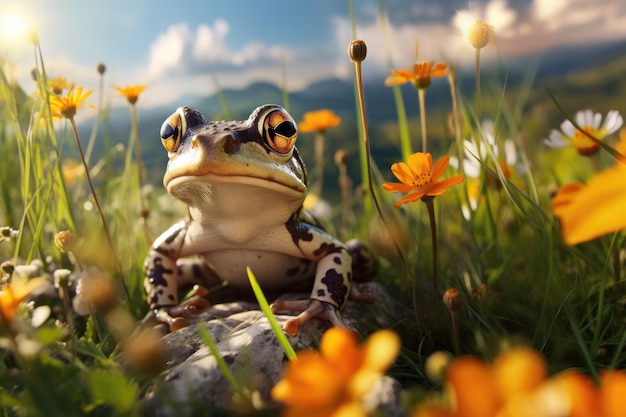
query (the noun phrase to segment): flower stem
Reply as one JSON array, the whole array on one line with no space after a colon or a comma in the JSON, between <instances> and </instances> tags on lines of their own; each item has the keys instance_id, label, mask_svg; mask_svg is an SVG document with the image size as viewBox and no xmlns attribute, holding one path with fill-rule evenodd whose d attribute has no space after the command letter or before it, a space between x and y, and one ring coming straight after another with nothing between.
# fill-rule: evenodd
<instances>
[{"instance_id":1,"label":"flower stem","mask_svg":"<svg viewBox=\"0 0 626 417\"><path fill-rule=\"evenodd\" d=\"M375 192L373 183L371 165L371 156L366 114L365 109L363 89L362 81L361 62L354 60L360 110L365 149L368 187L370 192L371 197L380 218L389 235L392 242L404 266L410 282L414 283L414 279L399 244L396 239L389 225L384 216Z\"/></svg>"},{"instance_id":2,"label":"flower stem","mask_svg":"<svg viewBox=\"0 0 626 417\"><path fill-rule=\"evenodd\" d=\"M101 207L94 187L91 178L79 136L74 118L69 118L71 126L83 164L86 176L94 202L98 210L103 226L104 230L117 269L120 275L122 284L128 300L130 302L130 295L122 269L121 263L116 254L112 239L104 214Z\"/></svg>"},{"instance_id":3,"label":"flower stem","mask_svg":"<svg viewBox=\"0 0 626 417\"><path fill-rule=\"evenodd\" d=\"M137 178L138 182L141 217L143 220L144 232L146 240L149 245L152 240L150 232L148 227L147 220L149 213L148 209L146 207L142 191L143 185L143 170L140 147L140 141L138 131L138 125L137 114L135 104L130 103L131 124L132 134L135 139L135 158L137 166Z\"/></svg>"},{"instance_id":4,"label":"flower stem","mask_svg":"<svg viewBox=\"0 0 626 417\"><path fill-rule=\"evenodd\" d=\"M422 201L426 204L430 221L431 231L432 248L433 272L433 292L435 296L438 292L438 259L437 252L438 254L437 239L436 222L434 208L434 202L433 204L434 197L423 197Z\"/></svg>"},{"instance_id":5,"label":"flower stem","mask_svg":"<svg viewBox=\"0 0 626 417\"><path fill-rule=\"evenodd\" d=\"M476 97L477 115L480 119L481 111L482 113L481 106L481 98L480 75L480 48L476 48L475 59L475 75Z\"/></svg>"},{"instance_id":6,"label":"flower stem","mask_svg":"<svg viewBox=\"0 0 626 417\"><path fill-rule=\"evenodd\" d=\"M315 136L314 147L314 151L315 157L317 178L316 181L316 188L315 193L320 199L322 194L323 188L324 159L325 138L323 132L317 132Z\"/></svg>"},{"instance_id":7,"label":"flower stem","mask_svg":"<svg viewBox=\"0 0 626 417\"><path fill-rule=\"evenodd\" d=\"M425 98L426 88L418 88L418 95L419 99L420 113L421 131L423 152L426 153L427 151L427 132L426 109L426 103Z\"/></svg>"}]
</instances>

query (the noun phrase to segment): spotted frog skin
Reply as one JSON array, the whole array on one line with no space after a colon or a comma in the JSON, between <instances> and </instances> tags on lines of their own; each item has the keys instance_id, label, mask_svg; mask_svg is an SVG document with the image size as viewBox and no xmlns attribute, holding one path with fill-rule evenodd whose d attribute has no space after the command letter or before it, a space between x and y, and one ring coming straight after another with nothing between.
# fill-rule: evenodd
<instances>
[{"instance_id":1,"label":"spotted frog skin","mask_svg":"<svg viewBox=\"0 0 626 417\"><path fill-rule=\"evenodd\" d=\"M278 302L272 305L273 311L294 310L302 312L285 324L285 331L296 334L301 323L313 317L322 317L337 326L343 326L340 311L350 294L353 260L362 255L323 230L313 216L302 208L307 190L306 168L294 145L297 137L297 126L293 118L280 106L269 104L256 108L246 121L209 122L197 111L188 107L181 107L165 121L161 129L161 138L169 159L163 183L170 194L188 206L188 217L174 225L154 241L145 261L145 288L152 315L171 323L179 304L178 292L182 277L179 260L195 255L203 259L203 266L193 265L196 271L204 271L208 281L226 281L232 287L249 290L246 266L251 269L264 291L290 290L309 280L310 299Z\"/></svg>"}]
</instances>

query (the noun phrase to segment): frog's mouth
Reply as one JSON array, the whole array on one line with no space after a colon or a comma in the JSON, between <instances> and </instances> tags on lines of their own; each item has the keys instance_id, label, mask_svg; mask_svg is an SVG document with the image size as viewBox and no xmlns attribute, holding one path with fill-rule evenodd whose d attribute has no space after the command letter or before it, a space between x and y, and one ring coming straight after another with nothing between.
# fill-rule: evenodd
<instances>
[{"instance_id":1,"label":"frog's mouth","mask_svg":"<svg viewBox=\"0 0 626 417\"><path fill-rule=\"evenodd\" d=\"M180 195L180 190L191 188L198 190L204 189L208 193L213 194L216 189L232 188L232 192L241 186L245 186L246 189L251 188L256 188L284 195L293 198L301 198L306 192L306 188L302 182L293 182L288 183L277 177L264 177L255 175L227 174L217 174L212 172L201 175L183 175L172 177L167 175L164 179L164 186L172 195L176 196ZM250 190L241 190L242 193Z\"/></svg>"}]
</instances>

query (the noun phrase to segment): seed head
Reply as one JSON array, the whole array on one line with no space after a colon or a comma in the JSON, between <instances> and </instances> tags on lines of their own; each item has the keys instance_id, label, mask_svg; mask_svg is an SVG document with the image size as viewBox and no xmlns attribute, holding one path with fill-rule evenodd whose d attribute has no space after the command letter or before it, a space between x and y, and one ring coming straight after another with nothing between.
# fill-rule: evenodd
<instances>
[{"instance_id":1,"label":"seed head","mask_svg":"<svg viewBox=\"0 0 626 417\"><path fill-rule=\"evenodd\" d=\"M351 60L355 62L360 62L366 59L367 52L367 48L365 42L357 39L350 42L349 47L349 55Z\"/></svg>"},{"instance_id":2,"label":"seed head","mask_svg":"<svg viewBox=\"0 0 626 417\"><path fill-rule=\"evenodd\" d=\"M447 309L451 312L457 311L461 308L462 304L462 296L459 290L455 288L450 288L446 290L443 296L443 301Z\"/></svg>"},{"instance_id":3,"label":"seed head","mask_svg":"<svg viewBox=\"0 0 626 417\"><path fill-rule=\"evenodd\" d=\"M106 71L106 67L104 63L99 63L97 66L97 70L100 75L103 75Z\"/></svg>"}]
</instances>

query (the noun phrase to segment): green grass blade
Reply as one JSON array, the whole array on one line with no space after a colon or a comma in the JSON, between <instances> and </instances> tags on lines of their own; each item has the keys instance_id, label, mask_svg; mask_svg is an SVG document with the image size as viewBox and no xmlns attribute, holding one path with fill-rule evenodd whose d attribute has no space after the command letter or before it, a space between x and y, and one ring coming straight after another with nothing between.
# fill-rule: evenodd
<instances>
[{"instance_id":1,"label":"green grass blade","mask_svg":"<svg viewBox=\"0 0 626 417\"><path fill-rule=\"evenodd\" d=\"M262 311L264 313L268 320L272 329L276 336L278 341L289 360L292 360L296 358L296 354L294 350L272 312L256 278L250 268L248 266L247 271L248 277L254 293Z\"/></svg>"},{"instance_id":2,"label":"green grass blade","mask_svg":"<svg viewBox=\"0 0 626 417\"><path fill-rule=\"evenodd\" d=\"M198 332L204 343L209 349L211 353L214 357L217 363L218 367L226 379L231 386L234 392L241 394L243 393L241 386L237 382L234 377L234 376L219 353L217 346L206 326L199 322L196 327Z\"/></svg>"}]
</instances>

